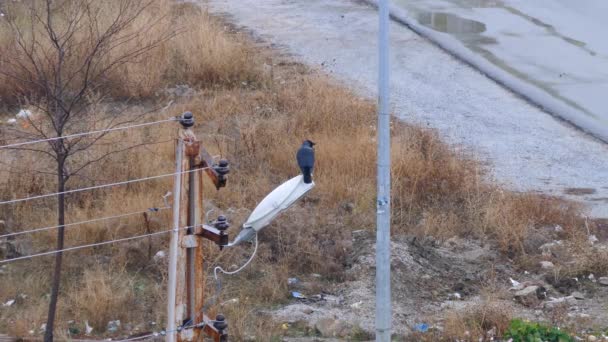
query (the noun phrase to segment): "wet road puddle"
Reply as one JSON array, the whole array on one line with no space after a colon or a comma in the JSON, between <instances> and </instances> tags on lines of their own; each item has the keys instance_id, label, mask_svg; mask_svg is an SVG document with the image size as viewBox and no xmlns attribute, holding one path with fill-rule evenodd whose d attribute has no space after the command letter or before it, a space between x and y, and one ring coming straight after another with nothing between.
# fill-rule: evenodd
<instances>
[{"instance_id":1,"label":"wet road puddle","mask_svg":"<svg viewBox=\"0 0 608 342\"><path fill-rule=\"evenodd\" d=\"M440 12L430 13L427 12L418 14L418 21L420 24L440 32L454 34L472 34L481 33L486 30L486 25L480 22L463 18L453 14Z\"/></svg>"},{"instance_id":2,"label":"wet road puddle","mask_svg":"<svg viewBox=\"0 0 608 342\"><path fill-rule=\"evenodd\" d=\"M595 194L597 192L596 189L590 188L566 188L564 191L565 194L578 196Z\"/></svg>"}]
</instances>

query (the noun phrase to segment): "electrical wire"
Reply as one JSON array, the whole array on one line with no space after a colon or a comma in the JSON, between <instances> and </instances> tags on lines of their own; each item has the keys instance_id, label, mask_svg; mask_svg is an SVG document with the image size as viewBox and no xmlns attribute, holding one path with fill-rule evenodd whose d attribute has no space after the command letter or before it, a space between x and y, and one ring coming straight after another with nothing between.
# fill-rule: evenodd
<instances>
[{"instance_id":1,"label":"electrical wire","mask_svg":"<svg viewBox=\"0 0 608 342\"><path fill-rule=\"evenodd\" d=\"M41 256L51 255L57 253L70 251L99 246L104 245L115 243L122 242L153 236L164 234L184 229L195 228L202 225L200 225L183 227L160 231L131 237L112 240L89 244L71 247L66 248L62 249L45 252L38 253L9 259L0 260L0 264L12 262L20 260L29 259Z\"/></svg>"},{"instance_id":2,"label":"electrical wire","mask_svg":"<svg viewBox=\"0 0 608 342\"><path fill-rule=\"evenodd\" d=\"M238 273L248 266L254 258L258 249L259 244L257 231L255 237L255 245L254 250L252 254L248 260L240 267L234 271L227 271L222 268L223 267L217 266L214 269L214 276L216 283L216 287L214 295L210 301L204 305L203 310L204 312L211 306L215 304L221 290L222 285L217 272L219 271L225 274L232 275Z\"/></svg>"},{"instance_id":3,"label":"electrical wire","mask_svg":"<svg viewBox=\"0 0 608 342\"><path fill-rule=\"evenodd\" d=\"M236 274L243 270L243 269L249 265L254 258L258 249L258 245L259 245L257 232L256 231L255 238L255 247L253 252L249 259L241 267L234 271L227 271L222 268L223 267L217 266L214 269L214 277L217 281L218 279L217 271L220 271L225 274L232 275Z\"/></svg>"},{"instance_id":4,"label":"electrical wire","mask_svg":"<svg viewBox=\"0 0 608 342\"><path fill-rule=\"evenodd\" d=\"M145 210L133 212L99 218L65 224L62 226L58 225L38 228L32 229L0 235L0 239L15 236L54 229L61 227L67 227L86 224L96 222L127 217L148 212L156 212L164 210L171 208L169 205L164 207L157 207L149 208Z\"/></svg>"},{"instance_id":5,"label":"electrical wire","mask_svg":"<svg viewBox=\"0 0 608 342\"><path fill-rule=\"evenodd\" d=\"M94 134L111 132L134 128L143 127L162 123L175 121L178 119L174 117L168 119L126 126L93 131L77 133L63 136L44 139L29 141L18 143L11 144L0 146L0 149L13 148L33 144L43 142L54 141L62 139L66 139Z\"/></svg>"},{"instance_id":6,"label":"electrical wire","mask_svg":"<svg viewBox=\"0 0 608 342\"><path fill-rule=\"evenodd\" d=\"M11 200L4 201L0 201L0 205L10 204L15 203L31 200L51 197L56 196L62 194L68 194L92 190L116 186L156 179L172 176L180 174L184 174L201 170L209 169L211 167L206 167L200 168L173 173L153 176L118 182L114 183L105 184L83 188L76 189L53 193L46 194L23 198Z\"/></svg>"}]
</instances>

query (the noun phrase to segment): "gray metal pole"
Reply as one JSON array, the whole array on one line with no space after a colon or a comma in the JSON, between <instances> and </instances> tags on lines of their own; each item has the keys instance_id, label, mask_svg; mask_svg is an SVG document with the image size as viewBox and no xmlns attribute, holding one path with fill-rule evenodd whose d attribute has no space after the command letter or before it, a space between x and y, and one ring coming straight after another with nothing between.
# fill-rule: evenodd
<instances>
[{"instance_id":1,"label":"gray metal pole","mask_svg":"<svg viewBox=\"0 0 608 342\"><path fill-rule=\"evenodd\" d=\"M184 146L184 141L180 138L177 143L176 152L176 163L173 196L173 223L174 229L171 235L170 249L169 253L168 280L167 317L167 323L166 328L168 332L166 335L166 342L174 342L176 339L176 314L175 310L176 302L177 263L179 243L180 213L181 186L182 172L182 162Z\"/></svg>"},{"instance_id":2,"label":"gray metal pole","mask_svg":"<svg viewBox=\"0 0 608 342\"><path fill-rule=\"evenodd\" d=\"M391 298L390 275L390 226L391 220L390 149L390 122L389 99L389 0L379 0L379 34L378 38L379 58L378 97L378 130L377 183L378 190L377 209L376 275L376 342L389 342L391 338Z\"/></svg>"},{"instance_id":3,"label":"gray metal pole","mask_svg":"<svg viewBox=\"0 0 608 342\"><path fill-rule=\"evenodd\" d=\"M189 318L191 319L193 325L196 318L195 289L195 248L186 248L186 256L188 272L187 283L188 298L187 306ZM196 223L195 212L196 214L196 205L195 201L196 189L196 173L192 172L195 168L195 157L189 157L189 169L190 171L188 179L188 214L187 221L188 227L186 234L191 235L194 233L194 226Z\"/></svg>"}]
</instances>

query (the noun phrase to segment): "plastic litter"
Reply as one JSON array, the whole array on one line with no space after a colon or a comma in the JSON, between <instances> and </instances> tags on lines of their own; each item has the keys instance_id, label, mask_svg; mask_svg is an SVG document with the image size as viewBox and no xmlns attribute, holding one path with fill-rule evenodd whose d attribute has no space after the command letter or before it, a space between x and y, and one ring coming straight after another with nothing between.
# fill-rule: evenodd
<instances>
[{"instance_id":1,"label":"plastic litter","mask_svg":"<svg viewBox=\"0 0 608 342\"><path fill-rule=\"evenodd\" d=\"M418 332L422 332L423 333L428 332L429 327L428 324L424 323L419 323L414 326L414 330Z\"/></svg>"},{"instance_id":2,"label":"plastic litter","mask_svg":"<svg viewBox=\"0 0 608 342\"><path fill-rule=\"evenodd\" d=\"M292 293L292 297L299 299L306 299L307 297L300 293L301 292L293 291Z\"/></svg>"}]
</instances>

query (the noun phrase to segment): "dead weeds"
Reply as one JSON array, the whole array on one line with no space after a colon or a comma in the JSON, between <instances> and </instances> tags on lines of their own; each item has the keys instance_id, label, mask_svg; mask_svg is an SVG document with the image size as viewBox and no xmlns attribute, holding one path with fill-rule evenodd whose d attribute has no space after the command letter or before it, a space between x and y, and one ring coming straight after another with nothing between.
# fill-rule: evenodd
<instances>
[{"instance_id":1,"label":"dead weeds","mask_svg":"<svg viewBox=\"0 0 608 342\"><path fill-rule=\"evenodd\" d=\"M299 173L293 155L304 138L317 142L316 189L301 203L262 234L259 256L249 269L235 278L225 279L219 302L238 297L239 305L223 309L231 321L231 335L241 339L281 334L276 326L258 317L257 309L287 300L287 277L318 272L325 279L341 281L352 249L352 229L373 229L375 204L375 105L370 101L361 99L330 80L258 48L195 5L159 0L149 18L162 18L158 31L178 23L180 34L107 78L115 98L140 98L164 103L173 99L173 105L158 117L174 116L186 110L194 112L197 122L195 129L207 148L231 161L232 171L227 187L216 193L207 185L206 196L219 211L230 214L235 227L262 197L283 181ZM444 143L435 131L396 122L392 122L393 234L431 235L443 239L456 236L484 239L496 244L501 251L517 255L528 252L523 243L533 231L548 225L561 225L566 237L579 235L584 224L578 207L568 202L538 195L509 192L487 181L486 170L473 156ZM60 320L88 320L95 328L95 333L103 335L108 320L119 319L146 326L148 319L163 325L165 267L150 259L149 250L155 253L168 245L162 237L135 244L84 250L66 255L64 288L60 297ZM0 330L22 337L43 322L48 281L44 270L52 260L40 258L9 266L7 275L2 275L1 301L26 292L29 298L13 308L0 311ZM162 205L161 196L172 187L169 179L105 191L97 191L69 198L68 215L70 222ZM172 172L173 144L169 141L116 155L71 181L70 188ZM68 245L97 242L164 229L169 225L168 213L155 214L152 229L142 217L70 228L67 234ZM502 307L488 305L447 317L448 336L461 337L465 331L480 336L494 327L501 332L509 314ZM53 199L36 204L35 210L28 204L2 209L0 219L6 220L10 231L49 225L55 220ZM1 172L2 198L14 198L53 191L53 179L41 173ZM210 246L210 264L237 265L248 257L249 249L237 249L215 254L217 250ZM174 136L174 126L134 131L115 139L123 141ZM28 253L49 248L55 243L52 232L19 238L15 243L29 243ZM3 152L2 160L15 167L19 164L36 164L39 170L47 165L27 152ZM188 96L174 97L164 90L177 84L187 84L194 92ZM5 102L17 90L3 79L0 95ZM0 54L10 50L10 40L1 40ZM91 153L103 153L103 145ZM125 313L125 305L135 309ZM207 286L211 297L214 287Z\"/></svg>"}]
</instances>

